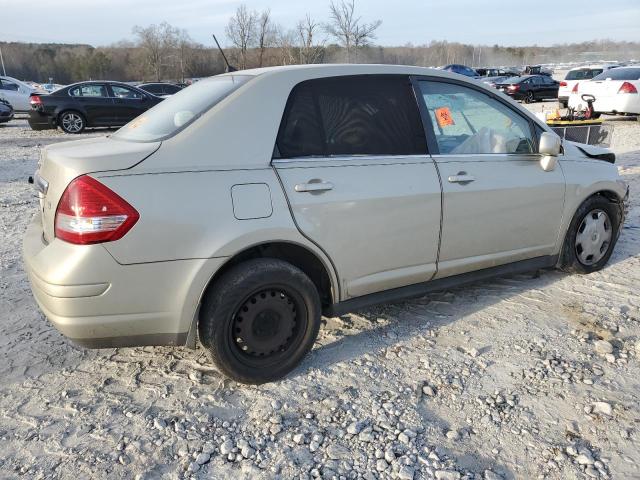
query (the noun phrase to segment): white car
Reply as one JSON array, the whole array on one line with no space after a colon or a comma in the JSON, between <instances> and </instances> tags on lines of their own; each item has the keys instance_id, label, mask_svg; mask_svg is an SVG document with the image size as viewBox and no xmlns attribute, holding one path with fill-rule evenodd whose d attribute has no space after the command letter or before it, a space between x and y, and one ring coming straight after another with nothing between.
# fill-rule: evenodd
<instances>
[{"instance_id":1,"label":"white car","mask_svg":"<svg viewBox=\"0 0 640 480\"><path fill-rule=\"evenodd\" d=\"M15 111L30 111L30 94L39 90L24 82L8 76L0 76L0 98L3 98L11 104Z\"/></svg>"},{"instance_id":2,"label":"white car","mask_svg":"<svg viewBox=\"0 0 640 480\"><path fill-rule=\"evenodd\" d=\"M568 100L572 90L577 82L591 79L605 71L618 67L618 65L592 65L573 68L567 72L564 80L560 82L558 94L558 101L565 109L568 105Z\"/></svg>"},{"instance_id":3,"label":"white car","mask_svg":"<svg viewBox=\"0 0 640 480\"><path fill-rule=\"evenodd\" d=\"M594 96L593 106L595 113L634 114L640 114L640 66L631 66L615 68L602 73L589 81L579 82L573 87L568 104L571 109L584 110L587 106L586 95Z\"/></svg>"}]
</instances>

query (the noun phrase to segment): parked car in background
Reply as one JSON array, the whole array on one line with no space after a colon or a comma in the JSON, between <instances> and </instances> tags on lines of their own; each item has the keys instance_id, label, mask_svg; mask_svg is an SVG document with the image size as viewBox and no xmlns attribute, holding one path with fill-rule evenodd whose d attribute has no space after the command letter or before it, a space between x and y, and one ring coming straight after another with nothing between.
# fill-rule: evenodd
<instances>
[{"instance_id":1,"label":"parked car in background","mask_svg":"<svg viewBox=\"0 0 640 480\"><path fill-rule=\"evenodd\" d=\"M496 88L496 85L504 82L509 80L510 79L516 77L513 75L501 75L503 76L485 77L481 77L479 80L483 83L484 83L493 88Z\"/></svg>"},{"instance_id":2,"label":"parked car in background","mask_svg":"<svg viewBox=\"0 0 640 480\"><path fill-rule=\"evenodd\" d=\"M564 80L559 82L558 100L561 105L566 108L568 105L568 99L573 88L577 82L591 79L603 72L610 69L618 67L618 65L596 65L592 66L578 67L570 69L567 73Z\"/></svg>"},{"instance_id":3,"label":"parked car in background","mask_svg":"<svg viewBox=\"0 0 640 480\"><path fill-rule=\"evenodd\" d=\"M41 85L41 88L49 93L53 92L59 89L64 87L65 86L61 84L47 83Z\"/></svg>"},{"instance_id":4,"label":"parked car in background","mask_svg":"<svg viewBox=\"0 0 640 480\"><path fill-rule=\"evenodd\" d=\"M531 103L539 100L550 99L556 99L558 95L559 83L546 75L527 75L520 77L513 77L496 84L496 88L515 99L524 101L526 103Z\"/></svg>"},{"instance_id":5,"label":"parked car in background","mask_svg":"<svg viewBox=\"0 0 640 480\"><path fill-rule=\"evenodd\" d=\"M527 65L522 70L524 74L529 75L542 75L551 76L553 72L552 71L551 69L544 67L540 65Z\"/></svg>"},{"instance_id":6,"label":"parked car in background","mask_svg":"<svg viewBox=\"0 0 640 480\"><path fill-rule=\"evenodd\" d=\"M620 67L602 72L591 80L576 82L569 97L568 107L578 110L585 110L587 103L583 96L594 96L593 105L594 112L598 114L606 113L623 114L640 114L640 66L631 66L627 67Z\"/></svg>"},{"instance_id":7,"label":"parked car in background","mask_svg":"<svg viewBox=\"0 0 640 480\"><path fill-rule=\"evenodd\" d=\"M174 94L185 88L176 84L161 82L156 82L154 83L146 83L137 85L137 87L143 90L156 96L162 97L166 97Z\"/></svg>"},{"instance_id":8,"label":"parked car in background","mask_svg":"<svg viewBox=\"0 0 640 480\"><path fill-rule=\"evenodd\" d=\"M58 90L50 94L32 94L30 99L29 124L33 130L39 130L59 127L66 133L81 133L85 128L98 127L109 127L122 126L158 103L163 99L135 87L120 82L104 81L90 81L73 84Z\"/></svg>"},{"instance_id":9,"label":"parked car in background","mask_svg":"<svg viewBox=\"0 0 640 480\"><path fill-rule=\"evenodd\" d=\"M499 77L497 76L508 77L519 76L521 72L513 68L498 68L491 67L487 68L483 68L475 69L479 76L484 77Z\"/></svg>"},{"instance_id":10,"label":"parked car in background","mask_svg":"<svg viewBox=\"0 0 640 480\"><path fill-rule=\"evenodd\" d=\"M479 77L478 73L473 69L467 66L458 64L451 64L443 67L440 69L447 71L463 75L469 77L475 78Z\"/></svg>"},{"instance_id":11,"label":"parked car in background","mask_svg":"<svg viewBox=\"0 0 640 480\"><path fill-rule=\"evenodd\" d=\"M8 101L4 99L0 99L0 123L5 123L11 120L14 116L14 111L12 105Z\"/></svg>"},{"instance_id":12,"label":"parked car in background","mask_svg":"<svg viewBox=\"0 0 640 480\"><path fill-rule=\"evenodd\" d=\"M602 269L609 260L623 223L628 187L619 175L612 151L564 141L529 111L481 83L436 69L389 65L300 65L233 72L208 78L167 99L110 136L44 146L34 181L42 206L24 235L23 257L36 301L53 324L76 343L93 348L147 345L203 345L221 372L239 382L262 383L280 378L296 367L315 342L323 314L336 316L382 302L395 301L497 275L558 267L570 272L589 273Z\"/></svg>"},{"instance_id":13,"label":"parked car in background","mask_svg":"<svg viewBox=\"0 0 640 480\"><path fill-rule=\"evenodd\" d=\"M29 111L30 107L29 99L31 93L39 91L39 90L25 82L23 82L14 78L5 76L0 76L0 99L5 99L10 103L15 111L24 112Z\"/></svg>"}]
</instances>

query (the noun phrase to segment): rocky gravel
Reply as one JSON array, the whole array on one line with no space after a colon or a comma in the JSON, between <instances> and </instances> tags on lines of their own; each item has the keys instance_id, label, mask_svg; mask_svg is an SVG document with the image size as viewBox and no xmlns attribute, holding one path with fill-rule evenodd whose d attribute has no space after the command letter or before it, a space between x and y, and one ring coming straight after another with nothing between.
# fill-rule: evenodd
<instances>
[{"instance_id":1,"label":"rocky gravel","mask_svg":"<svg viewBox=\"0 0 640 480\"><path fill-rule=\"evenodd\" d=\"M77 138L52 131L31 132L22 118L0 128L0 478L262 479L521 479L640 479L640 129L640 122L615 118L614 149L618 155L618 167L632 189L630 214L608 268L586 277L550 271L507 277L325 320L316 347L300 367L281 382L258 386L239 385L218 374L202 349L152 347L90 351L72 345L45 321L33 301L20 257L21 238L38 202L25 180L35 170L40 145Z\"/></svg>"}]
</instances>

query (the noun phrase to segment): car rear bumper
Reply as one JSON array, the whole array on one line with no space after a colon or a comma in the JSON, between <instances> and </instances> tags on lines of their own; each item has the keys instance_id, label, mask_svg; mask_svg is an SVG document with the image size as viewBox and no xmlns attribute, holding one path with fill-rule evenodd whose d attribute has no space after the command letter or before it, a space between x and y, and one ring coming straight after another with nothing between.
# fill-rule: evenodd
<instances>
[{"instance_id":1,"label":"car rear bumper","mask_svg":"<svg viewBox=\"0 0 640 480\"><path fill-rule=\"evenodd\" d=\"M47 244L43 238L40 214L36 215L27 230L23 244L23 258L35 299L45 315L58 330L77 344L91 348L155 345L185 345L199 297L193 298L189 291L194 278L205 260L189 260L127 265L118 264L102 245L75 245L56 239Z\"/></svg>"},{"instance_id":2,"label":"car rear bumper","mask_svg":"<svg viewBox=\"0 0 640 480\"><path fill-rule=\"evenodd\" d=\"M45 129L52 129L56 128L56 124L54 118L40 111L31 109L29 113L28 123L31 128L40 130Z\"/></svg>"},{"instance_id":3,"label":"car rear bumper","mask_svg":"<svg viewBox=\"0 0 640 480\"><path fill-rule=\"evenodd\" d=\"M619 113L640 114L640 94L619 94L614 96L602 97L604 96L597 97L593 104L594 110L599 113ZM581 94L574 94L569 97L569 107L579 110L585 110L588 104L581 98Z\"/></svg>"}]
</instances>

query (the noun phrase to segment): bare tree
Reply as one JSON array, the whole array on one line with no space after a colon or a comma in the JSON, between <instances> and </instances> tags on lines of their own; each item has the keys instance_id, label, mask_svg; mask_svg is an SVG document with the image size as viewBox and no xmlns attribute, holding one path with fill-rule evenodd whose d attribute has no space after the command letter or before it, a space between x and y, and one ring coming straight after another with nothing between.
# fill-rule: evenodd
<instances>
[{"instance_id":1,"label":"bare tree","mask_svg":"<svg viewBox=\"0 0 640 480\"><path fill-rule=\"evenodd\" d=\"M154 24L147 27L134 26L133 32L138 38L138 45L144 50L147 63L151 69L157 82L162 79L162 69L165 58L175 46L176 42L176 29L166 22L164 22L159 25Z\"/></svg>"},{"instance_id":2,"label":"bare tree","mask_svg":"<svg viewBox=\"0 0 640 480\"><path fill-rule=\"evenodd\" d=\"M296 64L296 32L289 30L286 31L279 25L274 28L275 36L275 44L280 53L279 64L286 65Z\"/></svg>"},{"instance_id":3,"label":"bare tree","mask_svg":"<svg viewBox=\"0 0 640 480\"><path fill-rule=\"evenodd\" d=\"M324 48L323 42L319 43L314 43L316 39L316 35L320 27L320 24L314 21L308 13L304 19L299 21L297 25L297 32L300 44L299 48L300 64L309 64L319 62L323 56Z\"/></svg>"},{"instance_id":4,"label":"bare tree","mask_svg":"<svg viewBox=\"0 0 640 480\"><path fill-rule=\"evenodd\" d=\"M257 20L257 33L259 60L259 67L263 66L264 57L266 49L272 46L274 42L274 27L272 23L269 9L262 12Z\"/></svg>"},{"instance_id":5,"label":"bare tree","mask_svg":"<svg viewBox=\"0 0 640 480\"><path fill-rule=\"evenodd\" d=\"M240 51L240 68L244 70L247 66L247 51L254 43L256 39L257 15L256 11L249 11L246 6L243 4L238 7L234 16L230 19L226 29L226 34L233 44Z\"/></svg>"},{"instance_id":6,"label":"bare tree","mask_svg":"<svg viewBox=\"0 0 640 480\"><path fill-rule=\"evenodd\" d=\"M381 20L376 20L370 24L362 23L360 17L356 16L355 11L355 0L340 0L340 4L332 0L330 4L330 22L325 26L325 30L346 50L347 63L351 61L351 53L352 47L356 48L369 44L371 40L375 38L375 31L382 24Z\"/></svg>"},{"instance_id":7,"label":"bare tree","mask_svg":"<svg viewBox=\"0 0 640 480\"><path fill-rule=\"evenodd\" d=\"M185 72L189 70L193 54L193 42L186 29L177 30L176 41L177 56L179 60L179 69L181 82L184 83L185 77Z\"/></svg>"}]
</instances>

